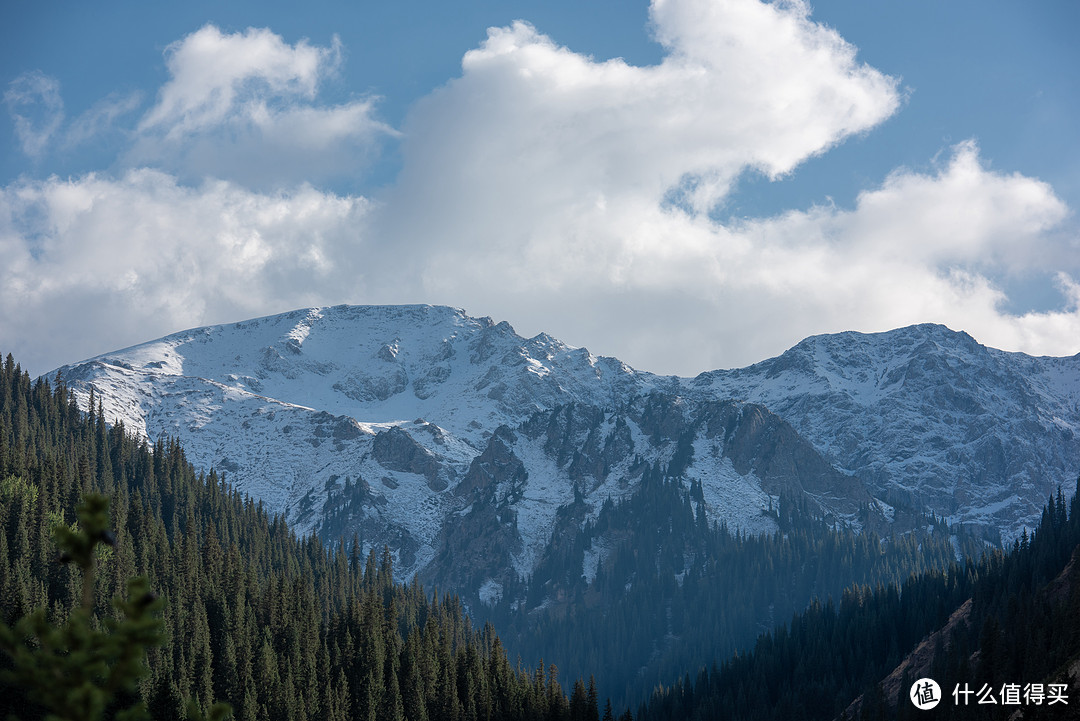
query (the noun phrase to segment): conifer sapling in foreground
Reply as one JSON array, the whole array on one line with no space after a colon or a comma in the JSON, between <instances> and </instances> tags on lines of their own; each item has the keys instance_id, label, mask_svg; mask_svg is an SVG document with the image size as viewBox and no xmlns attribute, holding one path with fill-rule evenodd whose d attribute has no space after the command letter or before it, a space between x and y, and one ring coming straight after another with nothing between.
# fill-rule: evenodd
<instances>
[{"instance_id":1,"label":"conifer sapling in foreground","mask_svg":"<svg viewBox=\"0 0 1080 721\"><path fill-rule=\"evenodd\" d=\"M105 718L107 712L118 721L150 719L144 703L138 699L137 681L146 674L145 655L148 647L161 645L166 640L157 613L162 603L144 576L128 580L126 600L118 596L111 601L117 615L95 622L93 615L97 544L116 545L115 535L109 529L108 498L89 493L78 507L76 531L61 522L53 528L53 537L60 550L59 562L75 564L82 572L81 604L73 609L65 623L57 627L49 624L43 607L20 619L12 628L0 622L0 648L11 657L13 669L4 672L6 680L23 688L30 699L48 711L46 721L95 721ZM226 704L215 704L206 718L195 703L188 702L188 721L225 719L230 709Z\"/></svg>"}]
</instances>

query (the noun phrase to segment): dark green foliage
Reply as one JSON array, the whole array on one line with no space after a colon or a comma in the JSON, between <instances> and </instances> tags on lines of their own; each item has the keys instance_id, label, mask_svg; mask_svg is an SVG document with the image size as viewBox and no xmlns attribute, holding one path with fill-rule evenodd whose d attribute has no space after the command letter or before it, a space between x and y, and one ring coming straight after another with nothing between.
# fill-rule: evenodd
<instances>
[{"instance_id":1,"label":"dark green foliage","mask_svg":"<svg viewBox=\"0 0 1080 721\"><path fill-rule=\"evenodd\" d=\"M1004 683L1069 683L1070 706L1025 706L1025 718L1068 718L1078 700L1076 683L1067 679L1066 670L1080 659L1080 479L1069 509L1061 493L1049 500L1037 533L1019 540L1008 554L997 553L910 578L901 588L894 584L845 593L839 604L815 604L783 626L762 636L751 653L736 656L690 680L659 690L638 715L638 721L733 718L749 720L840 719L852 701L861 695L861 703L849 718L872 719L921 718L903 695L898 700L886 696L878 685L925 636L943 627L955 610L959 621L937 647L928 675L940 683L945 700L934 713L952 719L1006 719L1017 710L1017 706L956 705L951 692L958 684L978 691L985 684L999 693ZM898 685L904 695L911 684L910 676Z\"/></svg>"},{"instance_id":2,"label":"dark green foliage","mask_svg":"<svg viewBox=\"0 0 1080 721\"><path fill-rule=\"evenodd\" d=\"M659 465L640 465L641 486L624 503L605 503L596 520L583 524L584 504L571 504L559 510L554 543L526 583L527 608L543 607L525 616L518 611L514 589L508 585L501 604L489 612L491 619L518 652L527 657L555 656L574 677L596 673L602 686L625 706L638 704L650 690L690 670L693 674L717 658L752 647L757 637L822 599L840 599L848 587L872 588L901 582L913 573L946 568L955 558L954 538L969 555L981 548L973 540L935 518L923 518L917 525L934 529L883 539L873 532L857 533L829 523L801 502L782 496L772 515L780 529L775 534L751 535L707 519L700 485L667 475ZM581 574L587 550L608 549L591 580ZM891 652L895 658L900 649L892 639Z\"/></svg>"},{"instance_id":3,"label":"dark green foliage","mask_svg":"<svg viewBox=\"0 0 1080 721\"><path fill-rule=\"evenodd\" d=\"M142 703L157 721L212 716L216 699L229 702L237 719L304 721L358 719L461 720L569 719L569 703L554 673L513 667L491 626L475 631L455 596L429 597L420 586L395 584L390 552L363 558L356 542L328 547L316 538L297 538L281 518L269 518L260 506L231 489L217 473L196 474L177 442L160 440L152 447L128 435L120 424L108 428L94 398L87 415L80 412L62 384L32 383L10 357L0 372L0 621L19 624L18 638L34 635L44 643L53 629L78 622L91 639L102 633L127 645L91 658L70 680L114 692L90 707L104 709L104 718L121 718L120 709ZM87 536L59 531L70 543L67 553L79 563L92 558L95 572L79 578L70 565L55 564L48 529L73 517L79 497L98 492L112 499L114 540L98 521L79 521ZM0 719L12 713L27 721L46 717L28 677L0 653L0 668L17 674L0 683ZM51 654L56 663L78 663L83 642L68 638L68 654ZM124 620L112 622L101 598L126 597L116 608ZM134 650L148 645L145 675L130 685L141 657ZM115 541L115 546L90 552L93 539ZM162 646L153 645L161 629L169 640ZM124 590L128 578L138 575L145 579ZM148 588L156 589L162 599L149 601Z\"/></svg>"},{"instance_id":4,"label":"dark green foliage","mask_svg":"<svg viewBox=\"0 0 1080 721\"><path fill-rule=\"evenodd\" d=\"M75 531L62 523L53 528L63 563L73 562L83 573L83 590L80 605L73 610L62 625L54 626L47 621L45 608L41 608L19 620L14 629L0 623L0 647L9 657L11 668L4 671L3 680L20 688L30 701L48 711L47 719L91 720L102 718L107 707L120 697L130 702L138 680L147 673L144 663L146 648L162 643L161 624L156 615L161 603L150 591L145 577L128 582L127 601L119 596L113 599L113 607L123 618L107 617L102 627L93 621L94 599L95 552L99 543L115 545L115 538L108 528L108 502L103 496L91 495L78 508L79 531ZM131 719L147 718L143 703L119 703L125 707L116 718Z\"/></svg>"},{"instance_id":5,"label":"dark green foliage","mask_svg":"<svg viewBox=\"0 0 1080 721\"><path fill-rule=\"evenodd\" d=\"M95 721L104 718L107 711L118 720L132 721L149 718L145 704L137 698L137 681L146 675L145 657L147 649L161 645L164 639L158 613L162 604L143 576L127 581L127 600L117 595L111 603L121 617L109 616L99 624L94 616L94 583L99 543L114 548L117 539L109 528L108 501L104 496L93 494L86 496L77 509L78 529L59 523L52 528L61 564L73 563L82 573L81 602L60 626L50 625L43 607L20 619L13 629L0 622L0 647L7 655L11 668L3 670L2 680L17 687L30 702L47 711L47 721ZM209 718L222 720L230 710L224 704L215 704ZM189 721L204 718L201 709L191 705L188 714Z\"/></svg>"}]
</instances>

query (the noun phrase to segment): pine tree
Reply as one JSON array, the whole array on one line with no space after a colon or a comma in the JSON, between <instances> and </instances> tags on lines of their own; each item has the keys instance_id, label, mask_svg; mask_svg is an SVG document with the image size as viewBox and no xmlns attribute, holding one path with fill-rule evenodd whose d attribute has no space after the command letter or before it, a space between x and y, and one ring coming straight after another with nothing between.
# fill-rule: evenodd
<instances>
[{"instance_id":1,"label":"pine tree","mask_svg":"<svg viewBox=\"0 0 1080 721\"><path fill-rule=\"evenodd\" d=\"M590 676L587 691L587 700L586 717L587 721L600 721L599 717L598 702L598 695L595 678L594 676Z\"/></svg>"},{"instance_id":2,"label":"pine tree","mask_svg":"<svg viewBox=\"0 0 1080 721\"><path fill-rule=\"evenodd\" d=\"M493 629L475 633L457 598L433 593L430 600L420 585L395 586L392 555L384 548L381 560L371 553L365 567L358 538L350 558L339 545L332 550L315 537L297 538L281 518L269 518L261 505L226 487L221 476L196 474L177 441L163 438L152 446L126 435L122 427L107 428L98 397L84 416L62 387L50 394L46 384L32 385L13 363L0 373L0 619L11 622L40 605L48 626L59 630L88 617L91 632L108 634L138 615L114 611L102 600L110 594L122 596L126 579L137 573L149 579L127 593L128 603L152 598L143 589L159 588L163 599L149 601L158 631L167 630L165 645L145 645L145 674L130 685L121 684L103 709L106 719L148 714L157 721L203 718L214 697L229 700L242 720L294 721L374 718L504 719L508 721L547 718L565 721L569 707L552 668L552 686L542 682L535 692L529 671L514 672ZM61 524L75 535L96 530L84 521L68 528L83 489L111 492L116 535L100 532L89 573L51 561L48 528ZM27 697L35 687L23 684L14 658L0 652L0 719L12 711L42 717ZM25 618L12 634L6 647L18 654L32 651ZM125 666L114 658L91 684L109 685L108 675ZM53 654L75 660L82 651ZM67 696L59 686L51 694Z\"/></svg>"},{"instance_id":3,"label":"pine tree","mask_svg":"<svg viewBox=\"0 0 1080 721\"><path fill-rule=\"evenodd\" d=\"M119 701L124 721L149 718L145 704L136 695L138 681L146 674L145 657L147 648L160 645L163 641L162 624L157 614L162 604L144 577L132 579L127 585L127 600L116 596L112 606L123 618L108 617L98 628L93 619L95 579L99 544L114 546L116 537L109 528L108 499L99 495L88 495L78 509L79 531L74 531L61 523L53 530L63 563L74 562L82 572L81 603L60 627L49 625L43 607L20 620L14 628L0 623L0 648L10 656L14 668L5 672L5 679L23 688L31 700L51 712L48 718L69 721L96 721L102 718L107 707ZM222 719L228 712L227 706L214 706L211 718ZM188 718L204 718L193 710Z\"/></svg>"}]
</instances>

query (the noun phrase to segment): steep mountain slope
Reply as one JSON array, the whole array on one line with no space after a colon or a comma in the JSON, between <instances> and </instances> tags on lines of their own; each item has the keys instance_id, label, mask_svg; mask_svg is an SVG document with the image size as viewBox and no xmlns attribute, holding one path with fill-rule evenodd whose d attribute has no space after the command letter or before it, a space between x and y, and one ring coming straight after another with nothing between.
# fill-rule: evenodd
<instances>
[{"instance_id":1,"label":"steep mountain slope","mask_svg":"<svg viewBox=\"0 0 1080 721\"><path fill-rule=\"evenodd\" d=\"M692 721L722 718L777 720L903 719L940 718L966 720L1075 719L1080 648L1080 495L1074 482L1069 503L1062 494L1048 500L1034 533L1013 544L1007 554L999 551L946 568L913 574L903 583L848 590L838 602L815 603L783 625L760 637L753 650L731 657L657 691L636 716L638 721ZM908 700L914 681L929 677L938 683L942 692L938 709L927 715ZM1019 697L1008 700L1012 688Z\"/></svg>"},{"instance_id":2,"label":"steep mountain slope","mask_svg":"<svg viewBox=\"0 0 1080 721\"><path fill-rule=\"evenodd\" d=\"M596 508L608 497L620 498L633 490L632 463L669 461L680 441L682 410L646 429L643 419L613 412L653 393L677 398L679 380L637 372L614 359L598 358L543 335L521 339L508 324L472 318L457 310L430 306L340 307L303 310L241 323L190 330L60 369L84 405L93 388L108 418L152 439L179 436L196 464L226 472L238 489L262 500L271 512L282 513L301 531L315 530L332 539L358 533L366 546L391 545L406 576L422 570L463 526L478 486L511 482L502 492L507 508L500 523L508 536L501 549L511 557L488 558L478 552L454 563L488 578L510 568L526 576L548 543L554 511L582 492ZM762 512L771 499L753 470L753 454L744 449L737 468L718 451L696 465L697 474L714 480L708 484L712 512L736 526L759 532L774 527ZM539 438L534 415L574 405L587 420L565 433L558 446ZM498 463L520 469L518 480L502 478ZM757 409L754 423L779 423L765 409ZM845 492L837 509L850 514L851 498ZM599 450L600 437L616 432Z\"/></svg>"},{"instance_id":3,"label":"steep mountain slope","mask_svg":"<svg viewBox=\"0 0 1080 721\"><path fill-rule=\"evenodd\" d=\"M1080 463L1080 355L1069 358L1040 358L983 347L965 333L958 333L939 325L920 325L877 334L846 333L808 338L780 356L743 369L703 373L688 384L698 392L761 403L785 419L837 467L862 479L876 497L895 505L930 509L954 522L975 525L1010 539L1035 526L1047 498L1060 484L1069 489Z\"/></svg>"},{"instance_id":4,"label":"steep mountain slope","mask_svg":"<svg viewBox=\"0 0 1080 721\"><path fill-rule=\"evenodd\" d=\"M838 473L786 423L760 406L726 401L698 401L658 393L636 398L615 412L579 403L535 413L515 428L500 426L453 492L469 504L441 532L438 558L428 574L442 586L458 589L484 589L483 600L494 600L506 585L534 574L538 565L569 544L586 522L596 519L604 503L629 499L650 470L699 488L701 509L711 522L756 534L777 529L774 515L767 512L779 497L801 499L828 517L858 524L859 509L874 502L858 479ZM574 576L592 577L612 546L599 538L575 569Z\"/></svg>"},{"instance_id":5,"label":"steep mountain slope","mask_svg":"<svg viewBox=\"0 0 1080 721\"><path fill-rule=\"evenodd\" d=\"M778 357L741 370L709 372L692 379L656 376L560 343L547 335L521 339L507 323L469 317L458 309L424 306L355 307L312 308L235 324L193 329L60 369L82 404L94 388L108 418L152 439L177 435L196 464L228 472L232 482L304 531L318 531L330 540L358 533L366 546L390 544L406 577L416 571L444 582L468 582L466 591L493 602L507 581L529 575L550 547L558 510L580 499L586 508L578 523L596 518L604 501L629 498L647 465L701 486L708 518L754 533L777 528L767 509L783 494L804 499L828 518L883 529L890 521L902 530L927 510L1010 537L1035 524L1046 496L1080 468L1080 357L1053 359L996 351L940 326L917 326L881 334L850 333L810 338Z\"/></svg>"},{"instance_id":6,"label":"steep mountain slope","mask_svg":"<svg viewBox=\"0 0 1080 721\"><path fill-rule=\"evenodd\" d=\"M228 472L237 488L263 501L271 512L284 514L304 532L322 527L327 502L349 490L348 502L358 500L351 526L334 529L347 536L359 529L371 544L390 543L408 572L419 570L431 556L444 517L465 505L447 489L457 484L496 427L518 422L535 409L582 398L601 403L651 387L651 376L637 374L611 359L598 359L542 335L525 342L508 325L473 319L454 309L422 306L383 308L343 307L304 310L232 325L193 329L61 370L84 404L92 387L104 403L106 417L154 440L167 435L181 438L196 464Z\"/></svg>"}]
</instances>

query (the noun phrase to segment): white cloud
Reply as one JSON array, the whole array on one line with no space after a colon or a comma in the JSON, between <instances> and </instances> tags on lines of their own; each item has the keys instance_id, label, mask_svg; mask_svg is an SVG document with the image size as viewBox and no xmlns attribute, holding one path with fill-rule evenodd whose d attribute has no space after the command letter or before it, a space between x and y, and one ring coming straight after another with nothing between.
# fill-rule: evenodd
<instances>
[{"instance_id":1,"label":"white cloud","mask_svg":"<svg viewBox=\"0 0 1080 721\"><path fill-rule=\"evenodd\" d=\"M39 71L31 71L13 80L4 94L4 101L15 126L15 131L23 153L35 159L43 156L51 144L65 150L98 138L114 129L117 119L136 110L141 102L141 96L138 92L111 95L99 101L70 122L65 124L65 110L58 80Z\"/></svg>"},{"instance_id":2,"label":"white cloud","mask_svg":"<svg viewBox=\"0 0 1080 721\"><path fill-rule=\"evenodd\" d=\"M6 259L0 270L0 336L8 343L21 338L3 352L17 351L24 364L40 373L60 364L201 323L226 321L313 304L354 300L363 293L366 269L346 260L362 254L359 233L370 205L362 199L336 196L303 186L289 193L258 194L224 181L213 181L196 188L179 185L173 176L146 169L133 171L116 180L90 175L76 179L21 182L0 189L0 255Z\"/></svg>"},{"instance_id":3,"label":"white cloud","mask_svg":"<svg viewBox=\"0 0 1080 721\"><path fill-rule=\"evenodd\" d=\"M684 200L700 211L721 200L739 174L753 168L775 176L790 172L802 161L890 116L900 104L895 80L855 61L855 51L833 31L808 21L803 5L780 6L742 0L707 2L656 3L652 13L657 35L670 51L660 65L636 68L619 59L599 62L560 46L525 23L489 30L488 40L463 58L463 75L419 104L408 121L403 146L405 166L399 183L411 202L434 209L430 223L409 226L413 235L424 236L451 217L463 221L476 215L478 204L516 218L542 218L559 225L574 225L580 207L622 199L651 204L681 185L695 188Z\"/></svg>"},{"instance_id":4,"label":"white cloud","mask_svg":"<svg viewBox=\"0 0 1080 721\"><path fill-rule=\"evenodd\" d=\"M300 178L313 183L357 172L366 164L381 138L396 135L395 131L375 118L375 98L364 98L329 106L316 104L320 84L339 70L342 49L336 36L329 47L312 46L304 39L292 46L268 29L249 28L242 33L225 34L210 24L172 44L165 53L170 78L158 93L157 103L140 119L136 142L125 158L130 165L151 164L179 171L192 180L208 176L233 179L254 187L288 186Z\"/></svg>"},{"instance_id":5,"label":"white cloud","mask_svg":"<svg viewBox=\"0 0 1080 721\"><path fill-rule=\"evenodd\" d=\"M756 361L811 333L849 329L878 330L931 320L965 328L983 340L1028 337L1025 347L1075 353L1078 334L1052 335L1037 328L1079 327L1075 308L1015 318L1002 310L1005 298L995 279L1009 273L1080 272L1051 262L1066 209L1046 184L1022 176L991 172L983 166L973 143L959 145L943 169L927 174L900 169L859 199L854 210L823 207L740 224L719 225L702 212L723 203L740 173L758 171L774 177L793 172L800 162L886 119L900 103L896 81L856 61L855 50L830 29L812 23L805 4L740 1L665 0L652 5L654 32L669 54L655 67L634 67L619 59L600 62L560 46L525 23L491 30L484 44L464 56L462 75L417 105L405 125L404 170L375 221L381 237L392 238L411 261L389 276L397 287L416 287L425 300L448 302L517 322L525 332L544 330L649 369L687 373Z\"/></svg>"},{"instance_id":6,"label":"white cloud","mask_svg":"<svg viewBox=\"0 0 1080 721\"><path fill-rule=\"evenodd\" d=\"M882 251L915 258L934 264L975 264L981 267L1001 266L1016 270L1036 259L1046 260L1047 232L1066 218L1067 209L1047 184L1015 173L1009 175L988 172L982 165L976 143L968 141L956 146L946 169L932 177L900 170L892 173L880 189L862 194L859 199L860 215L850 220L853 224L845 233L877 247Z\"/></svg>"},{"instance_id":7,"label":"white cloud","mask_svg":"<svg viewBox=\"0 0 1080 721\"><path fill-rule=\"evenodd\" d=\"M854 47L810 20L805 3L746 0L657 0L652 11L653 32L668 53L656 66L635 67L621 60L598 61L561 47L524 22L491 30L485 43L464 55L462 75L417 104L406 121L400 179L377 203L320 192L298 180L350 169L388 131L376 122L371 98L331 107L316 104L319 83L338 66L339 49L288 44L266 29L228 35L208 26L170 47L170 79L144 117L131 156L162 168L133 170L117 180L98 176L16 183L0 189L0 255L12 261L0 271L0 337L22 339L23 361L40 370L187 326L242 318L312 304L351 302L436 302L509 320L523 333L546 332L645 369L686 374L749 363L780 352L809 333L886 329L917 322L940 321L998 347L1057 355L1080 351L1080 245L1069 235L1070 212L1048 185L1030 177L990 169L973 142L961 143L928 171L899 168L846 209L825 205L765 218L717 223L707 211L722 206L741 173L760 172L776 177L890 116L900 103L896 80L857 62ZM1003 281L1017 274L1056 283L1065 301L1055 310L1010 315ZM292 190L266 193L264 177Z\"/></svg>"},{"instance_id":8,"label":"white cloud","mask_svg":"<svg viewBox=\"0 0 1080 721\"><path fill-rule=\"evenodd\" d=\"M76 146L98 138L114 130L119 119L137 110L142 101L142 96L138 91L125 94L113 94L95 103L71 122L64 135L64 145L68 147Z\"/></svg>"},{"instance_id":9,"label":"white cloud","mask_svg":"<svg viewBox=\"0 0 1080 721\"><path fill-rule=\"evenodd\" d=\"M170 139L220 124L233 114L249 93L261 92L276 96L314 99L320 77L337 65L340 57L340 44L336 37L332 48L313 47L304 40L292 47L268 29L249 28L245 33L225 34L211 24L168 46L166 62L171 78L160 91L157 105L149 111L140 124L140 129L163 128Z\"/></svg>"},{"instance_id":10,"label":"white cloud","mask_svg":"<svg viewBox=\"0 0 1080 721\"><path fill-rule=\"evenodd\" d=\"M38 71L22 74L11 82L4 94L4 102L13 121L22 152L33 158L41 156L52 138L63 122L64 108L57 80Z\"/></svg>"},{"instance_id":11,"label":"white cloud","mask_svg":"<svg viewBox=\"0 0 1080 721\"><path fill-rule=\"evenodd\" d=\"M742 309L758 317L762 330L755 342L771 337L772 351L801 328L802 334L849 329L880 330L931 320L969 331L981 341L1001 348L1062 355L1080 350L1080 314L1069 273L1080 273L1075 250L1061 245L1057 230L1070 214L1047 184L1016 174L995 173L985 168L973 143L958 144L947 164L933 173L894 171L879 188L861 193L853 210L823 207L710 231L718 236L733 235L743 240L743 253L726 254L723 284L731 293L748 295L751 307ZM996 280L1027 271L1040 273L1060 284L1070 301L1059 310L1016 316L1003 310L1007 299Z\"/></svg>"},{"instance_id":12,"label":"white cloud","mask_svg":"<svg viewBox=\"0 0 1080 721\"><path fill-rule=\"evenodd\" d=\"M747 364L778 353L808 334L846 330L878 331L928 321L945 323L995 347L1060 356L1080 351L1079 257L1075 245L1062 247L1057 231L1069 213L1048 185L1022 175L994 173L983 166L972 143L956 147L948 163L934 172L895 171L879 188L861 194L853 210L824 206L728 226L662 206L629 204L582 211L572 239L556 243L472 248L464 241L431 250L433 259L424 266L423 291L434 300L454 300L475 311L515 320L524 332L543 330L650 370L693 374L707 369ZM1059 285L1067 301L1060 309L1016 315L1005 312L1006 296L995 279L1023 272L1038 272Z\"/></svg>"}]
</instances>

